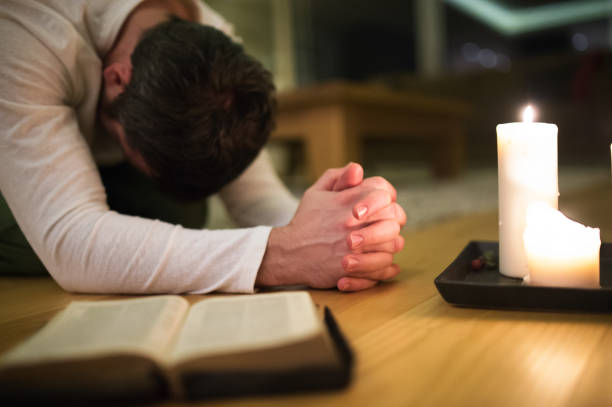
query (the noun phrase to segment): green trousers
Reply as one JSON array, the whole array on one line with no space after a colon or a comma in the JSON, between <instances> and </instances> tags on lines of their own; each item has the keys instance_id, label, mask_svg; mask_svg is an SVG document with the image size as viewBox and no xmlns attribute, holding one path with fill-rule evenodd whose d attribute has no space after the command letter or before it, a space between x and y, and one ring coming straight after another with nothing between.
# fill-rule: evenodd
<instances>
[{"instance_id":1,"label":"green trousers","mask_svg":"<svg viewBox=\"0 0 612 407\"><path fill-rule=\"evenodd\" d=\"M157 219L189 228L201 228L205 225L207 210L206 201L191 203L180 202L161 193L154 182L136 170L128 164L124 163L116 166L100 168L100 173L105 187L110 208L122 214L138 216L153 219ZM0 194L0 274L25 275L36 275L47 274L45 267L32 249L16 222L4 198Z\"/></svg>"}]
</instances>

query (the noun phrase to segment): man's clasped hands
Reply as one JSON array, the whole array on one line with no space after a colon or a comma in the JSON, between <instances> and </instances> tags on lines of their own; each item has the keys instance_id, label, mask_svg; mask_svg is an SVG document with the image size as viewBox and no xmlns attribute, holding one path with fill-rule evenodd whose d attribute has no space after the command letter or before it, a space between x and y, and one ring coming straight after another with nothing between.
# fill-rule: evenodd
<instances>
[{"instance_id":1,"label":"man's clasped hands","mask_svg":"<svg viewBox=\"0 0 612 407\"><path fill-rule=\"evenodd\" d=\"M315 288L327 288L336 287L342 291L356 291L369 288L381 281L393 278L401 271L393 261L393 255L404 247L404 239L399 233L406 220L406 213L396 201L397 193L394 187L382 177L363 178L363 169L359 164L351 163L342 168L329 169L305 192L294 217L287 226L272 229L265 254L256 281L257 286L269 286L303 284Z\"/></svg>"}]
</instances>

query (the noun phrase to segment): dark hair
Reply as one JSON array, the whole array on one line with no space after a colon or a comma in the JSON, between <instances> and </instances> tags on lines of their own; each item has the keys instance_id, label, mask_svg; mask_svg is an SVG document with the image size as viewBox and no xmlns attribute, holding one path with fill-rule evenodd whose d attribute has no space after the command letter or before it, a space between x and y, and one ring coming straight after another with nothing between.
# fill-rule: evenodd
<instances>
[{"instance_id":1,"label":"dark hair","mask_svg":"<svg viewBox=\"0 0 612 407\"><path fill-rule=\"evenodd\" d=\"M271 74L258 62L244 52L242 47L216 28L173 18L146 31L131 56L132 68L131 79L125 90L111 105L111 113L122 125L129 145L141 154L161 187L179 198L187 200L199 199L214 193L237 177L255 158L267 140L274 125L273 115L275 106L274 89Z\"/></svg>"}]
</instances>

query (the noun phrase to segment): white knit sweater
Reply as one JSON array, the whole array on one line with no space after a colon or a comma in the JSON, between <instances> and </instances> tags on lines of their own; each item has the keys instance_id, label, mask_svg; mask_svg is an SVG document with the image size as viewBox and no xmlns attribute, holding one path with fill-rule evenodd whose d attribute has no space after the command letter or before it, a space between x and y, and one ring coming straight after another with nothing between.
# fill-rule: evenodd
<instances>
[{"instance_id":1,"label":"white knit sweater","mask_svg":"<svg viewBox=\"0 0 612 407\"><path fill-rule=\"evenodd\" d=\"M108 52L128 15L141 0L3 0L0 5L0 189L24 234L55 280L66 290L93 293L202 293L216 290L231 292L253 292L256 275L266 247L270 225L231 230L192 230L159 221L123 215L109 210L96 163L108 164L121 159L120 149L112 139L95 129L95 112L101 85L102 56ZM221 196L234 218L243 226L287 224L295 212L296 202L276 176L266 157L263 153L241 177L222 191ZM216 26L231 35L232 27L206 5L196 1L202 23Z\"/></svg>"}]
</instances>

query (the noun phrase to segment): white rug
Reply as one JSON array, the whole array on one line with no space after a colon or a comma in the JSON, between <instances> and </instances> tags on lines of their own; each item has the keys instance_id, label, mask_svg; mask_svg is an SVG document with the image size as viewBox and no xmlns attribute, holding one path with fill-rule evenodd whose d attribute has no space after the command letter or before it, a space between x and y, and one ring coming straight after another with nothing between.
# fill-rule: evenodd
<instances>
[{"instance_id":1,"label":"white rug","mask_svg":"<svg viewBox=\"0 0 612 407\"><path fill-rule=\"evenodd\" d=\"M409 185L402 184L398 186L398 201L408 214L407 228L412 228L453 216L486 211L495 210L498 204L497 175L497 168L468 171L463 177L454 180L425 182ZM610 170L605 168L574 167L576 168L562 168L559 172L559 190L561 195L588 187L595 184L600 184L610 180Z\"/></svg>"}]
</instances>

